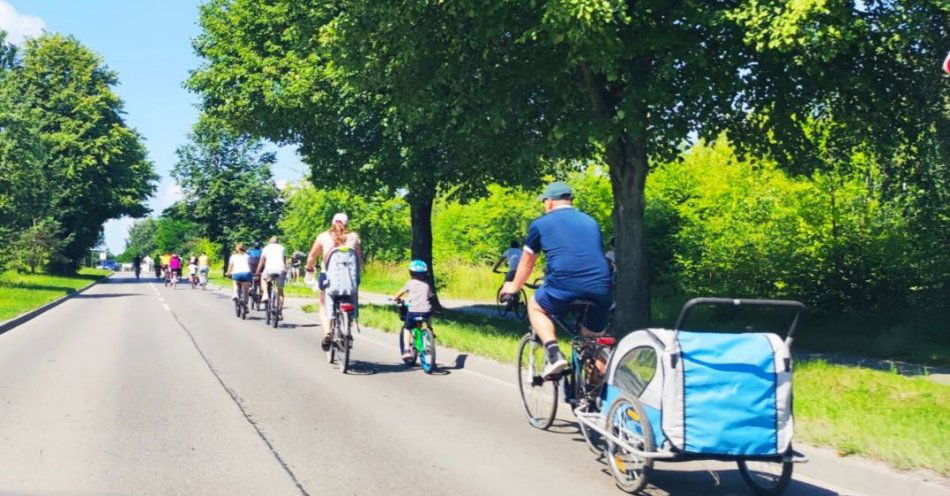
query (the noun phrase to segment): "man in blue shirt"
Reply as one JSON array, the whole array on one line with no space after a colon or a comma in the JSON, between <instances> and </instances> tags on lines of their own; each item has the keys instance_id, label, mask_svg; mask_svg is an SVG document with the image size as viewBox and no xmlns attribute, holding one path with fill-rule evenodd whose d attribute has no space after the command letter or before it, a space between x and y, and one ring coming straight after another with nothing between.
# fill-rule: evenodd
<instances>
[{"instance_id":1,"label":"man in blue shirt","mask_svg":"<svg viewBox=\"0 0 950 496\"><path fill-rule=\"evenodd\" d=\"M573 191L565 182L555 182L548 185L541 197L546 214L530 223L518 268L513 281L506 283L502 293L513 294L520 291L530 275L541 251L546 255L546 274L544 283L528 301L528 314L533 330L545 346L548 364L541 375L548 377L557 376L569 365L557 346L555 326L550 316L562 317L570 308L571 302L579 300L593 302L582 325L585 332L600 333L606 328L608 313L612 303L610 293L610 270L602 249L600 227L594 219L573 207Z\"/></svg>"}]
</instances>

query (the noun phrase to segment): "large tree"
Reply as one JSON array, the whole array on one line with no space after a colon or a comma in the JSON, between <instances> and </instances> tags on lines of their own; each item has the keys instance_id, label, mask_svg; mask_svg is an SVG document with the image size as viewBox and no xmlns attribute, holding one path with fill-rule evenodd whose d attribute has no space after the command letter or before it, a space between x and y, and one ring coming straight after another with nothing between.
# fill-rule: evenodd
<instances>
[{"instance_id":1,"label":"large tree","mask_svg":"<svg viewBox=\"0 0 950 496\"><path fill-rule=\"evenodd\" d=\"M162 216L174 221L191 221L198 225L198 234L221 246L221 257L225 262L225 271L229 255L237 242L249 243L264 240L277 232L277 224L283 208L279 192L272 178L271 167L276 161L275 153L263 151L263 143L244 134L233 133L213 119L203 115L195 125L187 143L179 147L176 152L178 160L171 173L182 189L183 200Z\"/></svg>"},{"instance_id":2,"label":"large tree","mask_svg":"<svg viewBox=\"0 0 950 496\"><path fill-rule=\"evenodd\" d=\"M139 134L124 123L123 103L111 88L118 83L116 74L104 66L100 57L71 37L56 35L46 35L26 42L22 54L0 78L0 101L12 103L0 105L0 132L13 138L0 145L0 205L6 221L18 229L35 225L42 219L55 218L69 238L63 250L61 262L54 264L57 271L73 271L86 254L99 241L104 221L125 215L140 216L148 212L143 202L153 191L156 178Z\"/></svg>"},{"instance_id":3,"label":"large tree","mask_svg":"<svg viewBox=\"0 0 950 496\"><path fill-rule=\"evenodd\" d=\"M465 199L482 194L489 183L538 184L543 162L534 151L544 139L545 117L529 103L540 89L520 84L516 78L507 82L520 91L493 107L469 104L460 105L442 96L451 91L423 70L412 74L397 71L399 59L381 60L363 56L365 42L385 44L385 39L367 40L337 36L339 25L352 20L351 12L326 3L252 0L213 0L202 6L202 33L195 41L195 50L207 63L192 74L188 86L202 95L205 111L220 117L238 129L282 143L298 145L304 161L311 166L310 181L318 187L345 188L368 196L404 194L411 208L412 234L411 255L432 264L432 205L437 194L450 191ZM505 49L491 52L499 63L520 47L510 39ZM533 120L532 132L511 133L511 122ZM493 79L492 71L484 71L472 78L470 91L481 84L480 78ZM449 37L444 36L418 41L433 49ZM433 103L413 111L412 102L430 98ZM502 156L479 144L496 142ZM415 84L419 93L411 94L396 89ZM468 57L482 56L481 51L468 53ZM386 78L399 75L402 81L391 81ZM521 147L522 153L507 153Z\"/></svg>"},{"instance_id":4,"label":"large tree","mask_svg":"<svg viewBox=\"0 0 950 496\"><path fill-rule=\"evenodd\" d=\"M770 155L792 170L804 170L826 162L809 130L816 120L836 122L841 141L866 148L893 164L896 179L928 163L942 144L936 130L947 128L946 115L933 107L947 101L950 87L938 70L939 57L950 41L948 7L936 1L754 0L534 0L460 0L451 2L346 0L333 3L338 22L319 34L336 45L352 47L339 62L344 67L365 64L377 69L369 85L388 83L396 111L427 119L448 102L459 108L479 107L482 114L507 116L506 129L517 137L547 129L541 148L525 148L536 157L601 155L609 166L614 201L613 219L618 269L616 322L622 330L650 323L649 271L644 228L644 188L651 165L675 157L689 136L714 138L724 131L743 149ZM521 152L518 142L482 140L474 135L471 150L502 157ZM517 112L503 113L522 98Z\"/></svg>"}]
</instances>

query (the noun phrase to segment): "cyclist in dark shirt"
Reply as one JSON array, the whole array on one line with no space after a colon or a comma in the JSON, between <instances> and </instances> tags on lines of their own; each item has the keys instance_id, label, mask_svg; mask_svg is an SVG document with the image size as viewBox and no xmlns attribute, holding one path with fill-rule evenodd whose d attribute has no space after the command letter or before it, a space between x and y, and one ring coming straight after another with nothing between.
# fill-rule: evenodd
<instances>
[{"instance_id":1,"label":"cyclist in dark shirt","mask_svg":"<svg viewBox=\"0 0 950 496\"><path fill-rule=\"evenodd\" d=\"M587 311L581 330L587 333L600 333L606 328L609 310L612 304L610 293L610 270L602 249L600 228L594 219L573 207L573 190L562 181L549 184L542 196L545 214L531 223L514 280L505 284L502 293L515 294L521 289L531 274L540 251L546 255L546 275L544 283L528 301L528 313L532 327L545 346L548 364L541 375L548 377L559 375L569 365L557 345L555 326L549 316L563 316L570 308L572 302L580 300L595 303Z\"/></svg>"}]
</instances>

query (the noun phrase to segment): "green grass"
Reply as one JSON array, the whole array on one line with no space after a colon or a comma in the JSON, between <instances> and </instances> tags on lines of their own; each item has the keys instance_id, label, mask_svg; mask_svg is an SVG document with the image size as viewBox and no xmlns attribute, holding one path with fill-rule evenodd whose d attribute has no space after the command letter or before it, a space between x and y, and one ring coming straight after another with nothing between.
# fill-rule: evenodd
<instances>
[{"instance_id":1,"label":"green grass","mask_svg":"<svg viewBox=\"0 0 950 496\"><path fill-rule=\"evenodd\" d=\"M844 454L857 454L882 460L900 468L927 468L947 476L950 472L950 429L950 387L923 379L905 377L894 373L827 364L823 362L803 362L795 365L796 438L813 444L831 447ZM433 320L439 344L506 363L515 363L518 341L526 329L526 323L458 312L444 312ZM361 324L388 332L397 332L401 323L391 306L361 305ZM315 305L307 305L305 311L315 311Z\"/></svg>"},{"instance_id":2,"label":"green grass","mask_svg":"<svg viewBox=\"0 0 950 496\"><path fill-rule=\"evenodd\" d=\"M76 276L60 276L44 274L24 274L11 271L0 273L0 320L6 320L36 308L89 285L103 276L108 275L111 271L94 269L82 268Z\"/></svg>"},{"instance_id":3,"label":"green grass","mask_svg":"<svg viewBox=\"0 0 950 496\"><path fill-rule=\"evenodd\" d=\"M499 288L504 279L504 275L493 273L490 266L476 265L450 261L436 263L437 281L440 298L494 302ZM399 290L408 279L407 263L391 263L372 261L367 264L361 280L361 289L372 292L392 294ZM532 279L541 275L539 269Z\"/></svg>"},{"instance_id":4,"label":"green grass","mask_svg":"<svg viewBox=\"0 0 950 496\"><path fill-rule=\"evenodd\" d=\"M924 379L904 377L894 373L815 362L797 363L794 380L796 424L796 437L813 444L831 446L843 454L858 454L887 461L898 468L928 468L944 475L950 474L950 387Z\"/></svg>"}]
</instances>

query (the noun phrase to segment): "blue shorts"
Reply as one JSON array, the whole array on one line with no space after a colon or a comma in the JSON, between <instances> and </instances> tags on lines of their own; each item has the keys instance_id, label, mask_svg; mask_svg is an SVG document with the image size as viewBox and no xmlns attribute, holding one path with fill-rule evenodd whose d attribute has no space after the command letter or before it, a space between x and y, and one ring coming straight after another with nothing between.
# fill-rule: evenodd
<instances>
[{"instance_id":1,"label":"blue shorts","mask_svg":"<svg viewBox=\"0 0 950 496\"><path fill-rule=\"evenodd\" d=\"M240 273L236 273L232 274L232 279L237 282L251 282L251 276L250 272L242 272Z\"/></svg>"},{"instance_id":2,"label":"blue shorts","mask_svg":"<svg viewBox=\"0 0 950 496\"><path fill-rule=\"evenodd\" d=\"M562 318L571 310L571 302L578 300L590 301L596 304L588 309L583 323L590 330L594 332L601 332L606 328L612 301L610 294L594 294L581 291L575 291L552 287L545 284L536 291L533 297L540 307L551 316Z\"/></svg>"},{"instance_id":3,"label":"blue shorts","mask_svg":"<svg viewBox=\"0 0 950 496\"><path fill-rule=\"evenodd\" d=\"M430 318L431 312L407 312L404 321L404 325L406 329L411 329L416 318L421 318L427 320Z\"/></svg>"},{"instance_id":4,"label":"blue shorts","mask_svg":"<svg viewBox=\"0 0 950 496\"><path fill-rule=\"evenodd\" d=\"M505 282L508 282L513 281L516 273L516 268L512 269L507 272L505 278Z\"/></svg>"}]
</instances>

